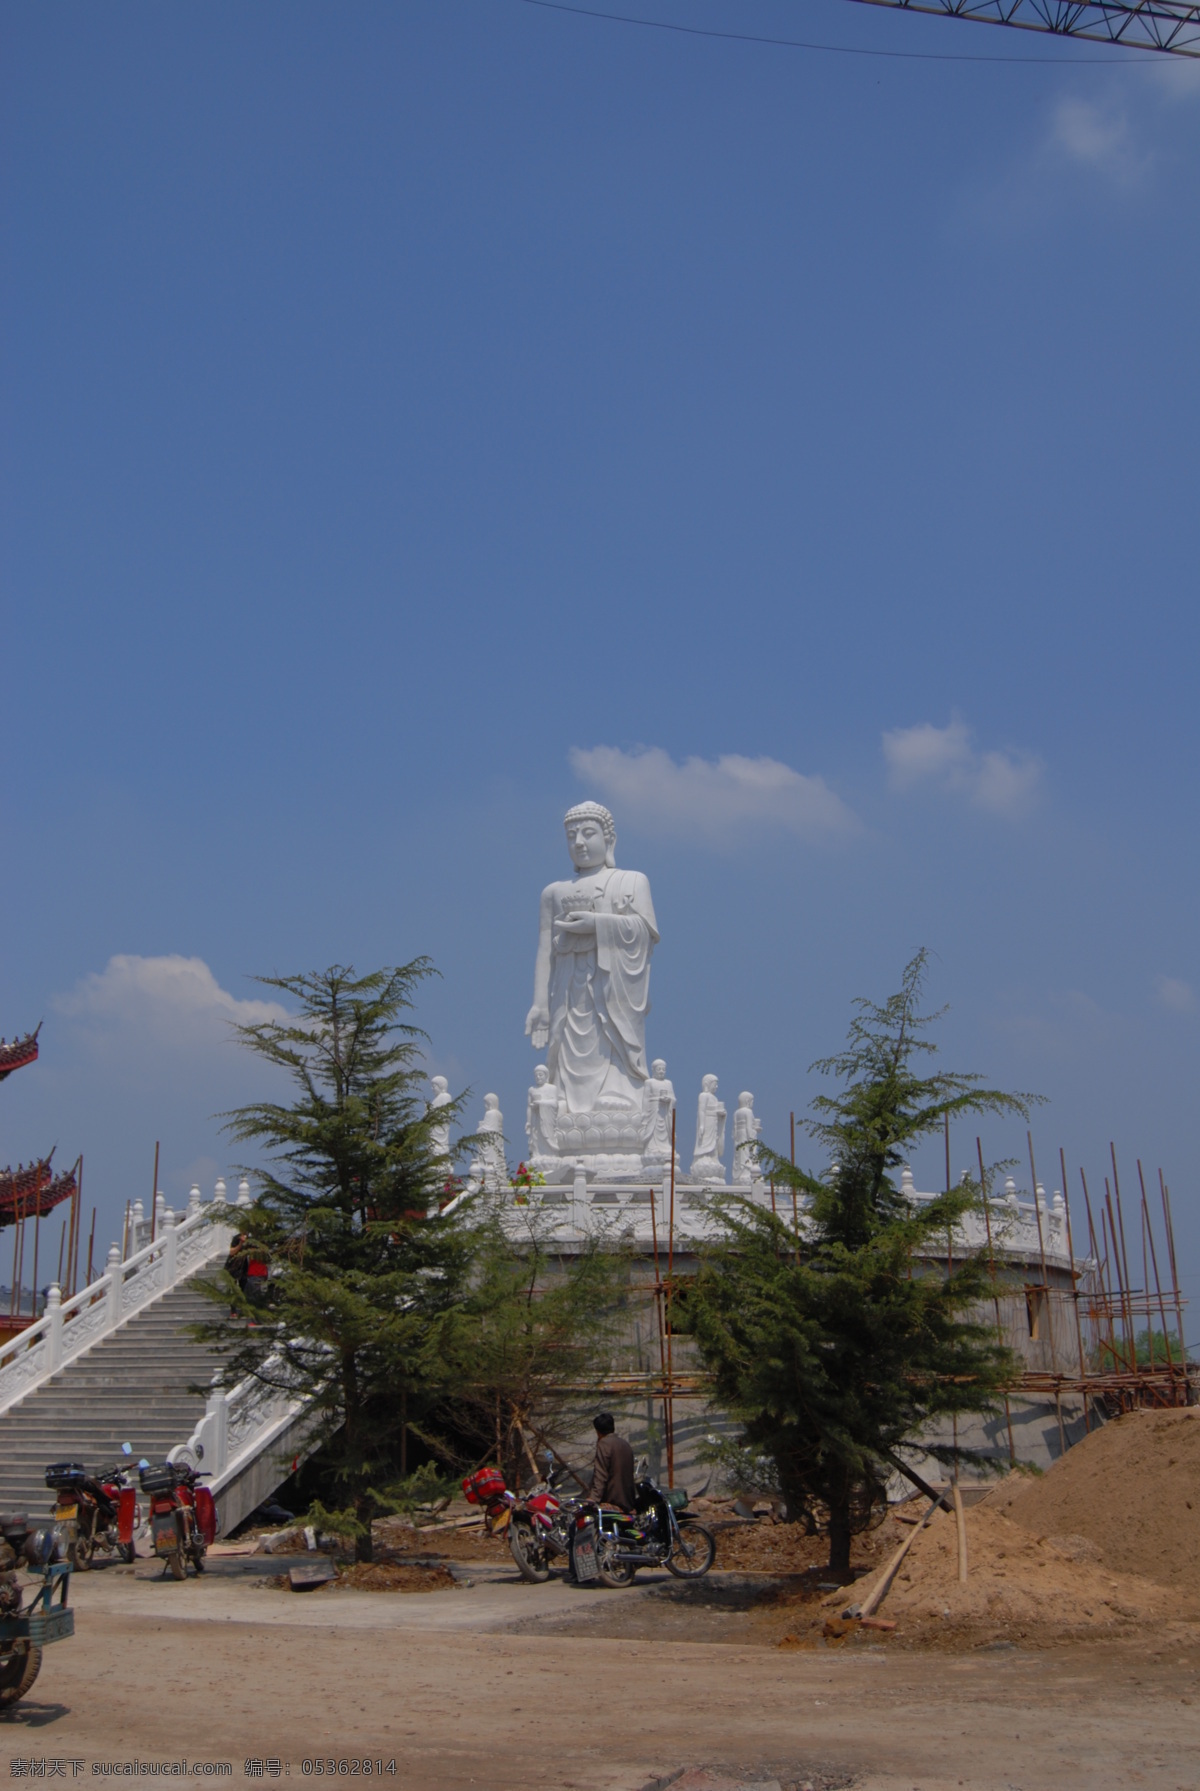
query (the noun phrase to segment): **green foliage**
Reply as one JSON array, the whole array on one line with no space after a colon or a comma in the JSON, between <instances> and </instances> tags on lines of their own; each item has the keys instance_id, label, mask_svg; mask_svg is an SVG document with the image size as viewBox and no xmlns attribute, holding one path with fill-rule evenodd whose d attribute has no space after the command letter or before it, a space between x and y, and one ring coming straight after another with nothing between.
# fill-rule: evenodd
<instances>
[{"instance_id":1,"label":"green foliage","mask_svg":"<svg viewBox=\"0 0 1200 1791\"><path fill-rule=\"evenodd\" d=\"M859 1000L845 1049L815 1066L843 1084L837 1093L819 1096L807 1130L834 1160L826 1177L809 1175L775 1153L763 1152L765 1172L805 1200L801 1225L743 1199L724 1195L713 1203L721 1228L685 1301L686 1321L714 1380L717 1397L741 1424L743 1448L769 1456L792 1517L829 1527L831 1571L847 1572L851 1536L875 1520L898 1453L941 1418L990 1409L1014 1371L1015 1361L978 1313L990 1287L985 1253L958 1254L949 1273L929 1260L945 1252L947 1235L980 1196L969 1182L918 1207L910 1206L891 1178L922 1139L941 1130L947 1117L979 1112L1026 1114L1028 1098L986 1088L975 1075L918 1072L921 1056L937 1049L923 1034L936 1017L918 1011L926 958L922 952L907 966L901 990L881 1005ZM937 1457L953 1453L922 1442Z\"/></svg>"},{"instance_id":2,"label":"green foliage","mask_svg":"<svg viewBox=\"0 0 1200 1791\"><path fill-rule=\"evenodd\" d=\"M1098 1372L1122 1371L1131 1368L1130 1355L1135 1355L1139 1367L1179 1367L1185 1358L1177 1332L1165 1333L1161 1330L1144 1329L1137 1332L1132 1352L1126 1335L1118 1332L1113 1340L1101 1339L1093 1354L1093 1366Z\"/></svg>"},{"instance_id":3,"label":"green foliage","mask_svg":"<svg viewBox=\"0 0 1200 1791\"><path fill-rule=\"evenodd\" d=\"M623 1323L627 1253L600 1237L590 1238L576 1256L559 1256L540 1206L507 1207L505 1223L499 1205L479 1219L472 1295L458 1331L459 1373L438 1417L472 1461L494 1460L514 1487L542 1474L539 1452L560 1443L577 1422L579 1406L589 1387L604 1380Z\"/></svg>"},{"instance_id":4,"label":"green foliage","mask_svg":"<svg viewBox=\"0 0 1200 1791\"><path fill-rule=\"evenodd\" d=\"M224 1352L226 1385L252 1374L266 1385L288 1387L306 1396L354 1522L326 1514L331 1527L355 1534L360 1559L370 1559L370 1515L392 1504L382 1488L402 1470L406 1436L444 1396L456 1354L455 1338L470 1280L476 1244L466 1216L444 1217L436 1201L450 1165L434 1151L433 1124L421 1095L420 1032L403 1018L431 965L419 959L361 977L342 965L314 974L260 979L298 1004L295 1019L238 1028L244 1043L290 1076L297 1095L292 1103L254 1103L228 1116L228 1128L238 1140L265 1146L270 1162L256 1170L257 1199L235 1215L249 1251L267 1256L271 1271L267 1303L249 1300L226 1273L210 1286L214 1299L233 1305L235 1316L204 1328ZM440 1126L457 1105L436 1114Z\"/></svg>"}]
</instances>

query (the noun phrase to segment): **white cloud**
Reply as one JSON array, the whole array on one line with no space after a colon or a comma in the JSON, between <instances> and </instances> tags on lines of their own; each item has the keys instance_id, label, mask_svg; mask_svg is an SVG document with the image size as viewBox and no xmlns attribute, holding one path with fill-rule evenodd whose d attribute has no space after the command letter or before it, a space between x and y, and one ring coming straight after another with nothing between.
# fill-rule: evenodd
<instances>
[{"instance_id":1,"label":"white cloud","mask_svg":"<svg viewBox=\"0 0 1200 1791\"><path fill-rule=\"evenodd\" d=\"M854 832L859 824L854 814L820 777L807 776L774 759L729 754L710 761L692 756L679 765L660 747L628 752L600 745L591 749L572 748L569 760L578 777L619 807L618 826L625 815L640 825L692 836L710 847L725 848L750 830L776 830L807 840L831 840Z\"/></svg>"},{"instance_id":2,"label":"white cloud","mask_svg":"<svg viewBox=\"0 0 1200 1791\"><path fill-rule=\"evenodd\" d=\"M1074 164L1111 176L1121 185L1130 185L1144 173L1149 165L1149 157L1135 144L1124 109L1109 100L1096 101L1070 96L1059 99L1054 109L1051 130L1052 146Z\"/></svg>"},{"instance_id":3,"label":"white cloud","mask_svg":"<svg viewBox=\"0 0 1200 1791\"><path fill-rule=\"evenodd\" d=\"M1041 776L1041 764L1031 754L993 749L980 753L973 747L971 731L957 714L945 727L924 723L883 733L882 745L892 787L902 791L930 781L943 790L965 794L974 806L1013 818L1029 807Z\"/></svg>"},{"instance_id":4,"label":"white cloud","mask_svg":"<svg viewBox=\"0 0 1200 1791\"><path fill-rule=\"evenodd\" d=\"M1200 60L1167 54L1152 58L1145 72L1164 95L1169 99L1186 101L1200 95Z\"/></svg>"},{"instance_id":5,"label":"white cloud","mask_svg":"<svg viewBox=\"0 0 1200 1791\"><path fill-rule=\"evenodd\" d=\"M1195 993L1190 984L1181 979L1160 975L1155 978L1155 988L1158 1000L1165 1007L1175 1012L1191 1014L1196 1010L1197 1002Z\"/></svg>"},{"instance_id":6,"label":"white cloud","mask_svg":"<svg viewBox=\"0 0 1200 1791\"><path fill-rule=\"evenodd\" d=\"M287 1011L275 1001L238 998L222 987L203 959L175 954L151 957L123 953L110 958L104 970L86 975L69 994L55 998L57 1012L78 1019L100 1032L133 1026L156 1038L168 1037L179 1045L211 1043L215 1034L229 1036L232 1025L288 1019Z\"/></svg>"},{"instance_id":7,"label":"white cloud","mask_svg":"<svg viewBox=\"0 0 1200 1791\"><path fill-rule=\"evenodd\" d=\"M956 717L943 729L927 722L883 734L883 748L894 788L909 788L926 778L956 779L970 768L973 758L969 732L964 723Z\"/></svg>"}]
</instances>

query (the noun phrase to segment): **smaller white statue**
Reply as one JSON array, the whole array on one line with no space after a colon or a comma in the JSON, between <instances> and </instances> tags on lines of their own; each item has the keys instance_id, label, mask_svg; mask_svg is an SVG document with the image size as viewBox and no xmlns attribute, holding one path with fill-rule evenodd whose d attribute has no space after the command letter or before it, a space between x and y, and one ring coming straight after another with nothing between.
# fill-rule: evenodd
<instances>
[{"instance_id":1,"label":"smaller white statue","mask_svg":"<svg viewBox=\"0 0 1200 1791\"><path fill-rule=\"evenodd\" d=\"M536 1065L534 1073L535 1082L528 1091L526 1129L528 1140L528 1167L542 1169L556 1164L560 1161L556 1138L556 1124L560 1092L550 1080L547 1066L543 1063Z\"/></svg>"},{"instance_id":2,"label":"smaller white statue","mask_svg":"<svg viewBox=\"0 0 1200 1791\"><path fill-rule=\"evenodd\" d=\"M734 1146L732 1178L735 1184L750 1185L759 1175L758 1139L761 1133L762 1122L753 1112L753 1094L745 1091L738 1096L738 1104L733 1117L733 1136Z\"/></svg>"},{"instance_id":3,"label":"smaller white statue","mask_svg":"<svg viewBox=\"0 0 1200 1791\"><path fill-rule=\"evenodd\" d=\"M644 1086L643 1097L643 1161L647 1168L669 1165L671 1160L672 1117L677 1102L673 1085L666 1075L665 1060L659 1059L652 1063L650 1076Z\"/></svg>"},{"instance_id":4,"label":"smaller white statue","mask_svg":"<svg viewBox=\"0 0 1200 1791\"><path fill-rule=\"evenodd\" d=\"M502 1115L497 1094L491 1093L485 1095L485 1111L477 1129L481 1137L475 1164L475 1179L494 1192L507 1180L507 1167Z\"/></svg>"},{"instance_id":5,"label":"smaller white statue","mask_svg":"<svg viewBox=\"0 0 1200 1791\"><path fill-rule=\"evenodd\" d=\"M724 1183L724 1167L722 1162L725 1140L726 1108L717 1098L718 1078L711 1073L702 1077L702 1088L698 1100L695 1152L690 1171L690 1180L702 1183Z\"/></svg>"},{"instance_id":6,"label":"smaller white statue","mask_svg":"<svg viewBox=\"0 0 1200 1791\"><path fill-rule=\"evenodd\" d=\"M436 1156L446 1158L450 1156L450 1125L448 1119L435 1121L430 1130L430 1148ZM431 1115L453 1103L449 1092L447 1077L436 1075L431 1078L433 1094L427 1105L427 1112Z\"/></svg>"}]
</instances>

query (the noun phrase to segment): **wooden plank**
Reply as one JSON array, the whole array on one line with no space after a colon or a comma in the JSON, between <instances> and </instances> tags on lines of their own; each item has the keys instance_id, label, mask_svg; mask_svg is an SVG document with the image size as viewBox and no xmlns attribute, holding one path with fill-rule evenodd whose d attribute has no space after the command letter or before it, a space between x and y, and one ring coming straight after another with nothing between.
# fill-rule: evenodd
<instances>
[{"instance_id":1,"label":"wooden plank","mask_svg":"<svg viewBox=\"0 0 1200 1791\"><path fill-rule=\"evenodd\" d=\"M324 1557L316 1560L305 1560L298 1562L289 1569L288 1577L291 1589L295 1591L304 1590L334 1581L337 1577L335 1563Z\"/></svg>"}]
</instances>

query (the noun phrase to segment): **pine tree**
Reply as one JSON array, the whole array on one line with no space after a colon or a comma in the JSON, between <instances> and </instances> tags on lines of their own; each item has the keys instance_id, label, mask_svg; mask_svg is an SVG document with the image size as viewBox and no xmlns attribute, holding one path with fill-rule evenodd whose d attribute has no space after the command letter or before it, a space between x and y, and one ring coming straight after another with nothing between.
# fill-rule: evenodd
<instances>
[{"instance_id":1,"label":"pine tree","mask_svg":"<svg viewBox=\"0 0 1200 1791\"><path fill-rule=\"evenodd\" d=\"M923 1034L938 1016L918 1012L927 956L923 951L907 966L901 989L880 1006L860 999L844 1050L813 1067L844 1086L817 1099L807 1130L833 1161L825 1177L809 1175L776 1153L764 1152L764 1172L805 1201L801 1222L746 1201L724 1197L715 1202L721 1231L685 1301L689 1325L713 1379L717 1398L741 1425L743 1446L768 1458L792 1518L829 1526L830 1572L847 1576L852 1536L876 1520L900 1451L917 1442L936 1459L950 1460L954 1451L928 1439L930 1427L953 1414L990 1411L1014 1372L1015 1360L980 1314L989 1288L987 1252L954 1252L953 1267L940 1267L949 1233L981 1197L978 1187L967 1182L916 1208L892 1180L916 1144L959 1114L1026 1114L1030 1098L986 1088L978 1076L940 1072L921 1076L920 1057L937 1049Z\"/></svg>"},{"instance_id":2,"label":"pine tree","mask_svg":"<svg viewBox=\"0 0 1200 1791\"><path fill-rule=\"evenodd\" d=\"M427 959L357 977L352 967L334 966L325 972L258 979L297 1003L295 1019L239 1027L242 1042L291 1078L297 1095L291 1105L260 1101L229 1114L227 1128L237 1140L265 1145L270 1161L254 1170L258 1198L237 1215L246 1254L268 1259L269 1298L256 1304L224 1273L211 1288L214 1298L233 1305L236 1316L204 1328L225 1354L223 1380L228 1386L247 1376L304 1394L345 1500L344 1524L355 1536L358 1559L371 1559L371 1518L390 1504L381 1490L402 1471L406 1436L445 1394L476 1243L467 1218L440 1215L437 1198L451 1167L434 1149L433 1126L456 1114L458 1103L429 1116L422 1097L421 1032L404 1019L419 983L433 972Z\"/></svg>"},{"instance_id":3,"label":"pine tree","mask_svg":"<svg viewBox=\"0 0 1200 1791\"><path fill-rule=\"evenodd\" d=\"M555 1247L552 1225L538 1206L524 1206L480 1214L472 1289L457 1335L460 1365L440 1417L441 1429L475 1460L494 1460L512 1487L540 1477L542 1451L562 1444L578 1431L581 1404L606 1378L627 1317L623 1302L628 1280L628 1254L619 1244L598 1234L585 1239L569 1256Z\"/></svg>"}]
</instances>

